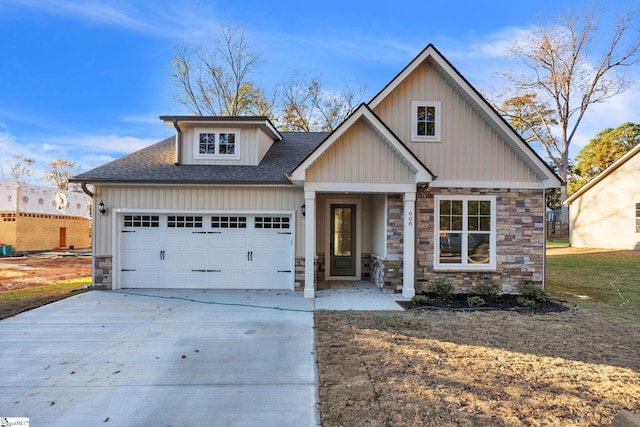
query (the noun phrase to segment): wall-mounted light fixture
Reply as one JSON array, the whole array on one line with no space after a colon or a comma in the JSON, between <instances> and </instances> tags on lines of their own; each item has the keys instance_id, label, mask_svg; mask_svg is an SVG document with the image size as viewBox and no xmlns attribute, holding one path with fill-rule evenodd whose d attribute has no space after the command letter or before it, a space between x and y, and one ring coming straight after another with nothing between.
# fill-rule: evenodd
<instances>
[{"instance_id":1,"label":"wall-mounted light fixture","mask_svg":"<svg viewBox=\"0 0 640 427\"><path fill-rule=\"evenodd\" d=\"M304 218L306 215L306 206L304 203L301 207L301 213Z\"/></svg>"},{"instance_id":2,"label":"wall-mounted light fixture","mask_svg":"<svg viewBox=\"0 0 640 427\"><path fill-rule=\"evenodd\" d=\"M104 215L106 214L106 210L105 205L103 201L99 201L101 202L98 205L98 210L100 214Z\"/></svg>"}]
</instances>

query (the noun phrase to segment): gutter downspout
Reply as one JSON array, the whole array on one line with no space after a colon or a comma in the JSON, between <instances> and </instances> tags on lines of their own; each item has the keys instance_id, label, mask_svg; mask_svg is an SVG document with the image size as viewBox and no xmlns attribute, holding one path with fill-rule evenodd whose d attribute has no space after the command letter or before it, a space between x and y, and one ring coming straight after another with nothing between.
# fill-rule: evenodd
<instances>
[{"instance_id":1,"label":"gutter downspout","mask_svg":"<svg viewBox=\"0 0 640 427\"><path fill-rule=\"evenodd\" d=\"M81 188L85 194L86 194L93 199L93 194L87 187L85 182L82 182L81 184Z\"/></svg>"},{"instance_id":2,"label":"gutter downspout","mask_svg":"<svg viewBox=\"0 0 640 427\"><path fill-rule=\"evenodd\" d=\"M175 164L176 166L180 166L181 162L181 153L182 137L181 130L178 125L178 121L174 119L173 121L173 125L175 128L177 132L176 151L176 160Z\"/></svg>"}]
</instances>

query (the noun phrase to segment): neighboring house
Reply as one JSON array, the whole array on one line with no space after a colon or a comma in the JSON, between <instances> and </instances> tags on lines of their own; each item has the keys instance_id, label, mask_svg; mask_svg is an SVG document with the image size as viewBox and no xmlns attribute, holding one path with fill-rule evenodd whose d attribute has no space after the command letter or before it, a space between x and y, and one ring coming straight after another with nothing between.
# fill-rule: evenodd
<instances>
[{"instance_id":1,"label":"neighboring house","mask_svg":"<svg viewBox=\"0 0 640 427\"><path fill-rule=\"evenodd\" d=\"M545 226L544 189L561 185L557 176L431 44L367 104L362 104L332 133L280 133L266 117L223 117L161 116L177 130L175 136L76 177L73 181L93 184L95 203L103 201L107 212L94 218L94 281L97 286L120 288L302 288L306 297L314 297L318 281L369 279L382 289L412 296L435 278L451 279L461 292L483 279L497 280L505 292L513 292L520 283L544 284Z\"/></svg>"},{"instance_id":2,"label":"neighboring house","mask_svg":"<svg viewBox=\"0 0 640 427\"><path fill-rule=\"evenodd\" d=\"M0 244L12 246L13 252L26 252L56 249L83 248L89 248L91 244L90 198L82 193L66 191L30 184L10 182L1 182L0 187Z\"/></svg>"},{"instance_id":3,"label":"neighboring house","mask_svg":"<svg viewBox=\"0 0 640 427\"><path fill-rule=\"evenodd\" d=\"M608 248L634 250L640 250L640 144L631 150L587 183L566 200L565 204L569 205L570 219L570 244L575 247Z\"/></svg>"}]
</instances>

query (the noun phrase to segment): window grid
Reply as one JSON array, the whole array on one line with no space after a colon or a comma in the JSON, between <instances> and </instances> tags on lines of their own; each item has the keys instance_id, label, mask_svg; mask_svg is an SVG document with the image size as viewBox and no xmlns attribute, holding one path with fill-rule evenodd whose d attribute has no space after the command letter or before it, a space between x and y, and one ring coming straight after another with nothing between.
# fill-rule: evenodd
<instances>
[{"instance_id":1,"label":"window grid","mask_svg":"<svg viewBox=\"0 0 640 427\"><path fill-rule=\"evenodd\" d=\"M417 127L416 131L418 136L427 136L434 137L435 135L436 124L435 119L435 106L419 106L417 109Z\"/></svg>"},{"instance_id":2,"label":"window grid","mask_svg":"<svg viewBox=\"0 0 640 427\"><path fill-rule=\"evenodd\" d=\"M159 227L159 216L155 215L124 215L124 226L127 227L155 228Z\"/></svg>"},{"instance_id":3,"label":"window grid","mask_svg":"<svg viewBox=\"0 0 640 427\"><path fill-rule=\"evenodd\" d=\"M257 229L290 229L290 217L275 217L256 217L254 227Z\"/></svg>"},{"instance_id":4,"label":"window grid","mask_svg":"<svg viewBox=\"0 0 640 427\"><path fill-rule=\"evenodd\" d=\"M198 148L197 155L202 156L235 156L237 153L237 142L236 140L237 132L229 131L223 131L213 132L205 131L198 133L197 148Z\"/></svg>"},{"instance_id":5,"label":"window grid","mask_svg":"<svg viewBox=\"0 0 640 427\"><path fill-rule=\"evenodd\" d=\"M441 132L441 101L411 101L411 112L412 116L411 123L411 136L412 140L417 142L421 141L428 142L440 142Z\"/></svg>"},{"instance_id":6,"label":"window grid","mask_svg":"<svg viewBox=\"0 0 640 427\"><path fill-rule=\"evenodd\" d=\"M215 133L199 133L199 154L216 154L215 145Z\"/></svg>"},{"instance_id":7,"label":"window grid","mask_svg":"<svg viewBox=\"0 0 640 427\"><path fill-rule=\"evenodd\" d=\"M247 228L247 216L213 216L211 219L211 228L243 229Z\"/></svg>"},{"instance_id":8,"label":"window grid","mask_svg":"<svg viewBox=\"0 0 640 427\"><path fill-rule=\"evenodd\" d=\"M494 201L490 199L456 198L439 199L438 206L438 239L439 249L436 264L442 266L455 266L468 268L490 266L495 262L492 258L494 252L492 238L494 231L492 220Z\"/></svg>"},{"instance_id":9,"label":"window grid","mask_svg":"<svg viewBox=\"0 0 640 427\"><path fill-rule=\"evenodd\" d=\"M203 216L168 216L167 221L167 228L202 228L203 224Z\"/></svg>"},{"instance_id":10,"label":"window grid","mask_svg":"<svg viewBox=\"0 0 640 427\"><path fill-rule=\"evenodd\" d=\"M235 133L219 133L219 154L223 154L234 155L235 153Z\"/></svg>"}]
</instances>

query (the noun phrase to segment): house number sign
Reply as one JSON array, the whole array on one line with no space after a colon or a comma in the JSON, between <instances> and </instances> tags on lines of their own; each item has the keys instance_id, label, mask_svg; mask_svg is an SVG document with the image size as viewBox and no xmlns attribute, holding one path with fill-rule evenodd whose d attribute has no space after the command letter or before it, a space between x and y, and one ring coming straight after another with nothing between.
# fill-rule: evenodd
<instances>
[{"instance_id":1,"label":"house number sign","mask_svg":"<svg viewBox=\"0 0 640 427\"><path fill-rule=\"evenodd\" d=\"M409 226L413 226L413 213L414 212L410 211L408 213L408 224Z\"/></svg>"}]
</instances>

